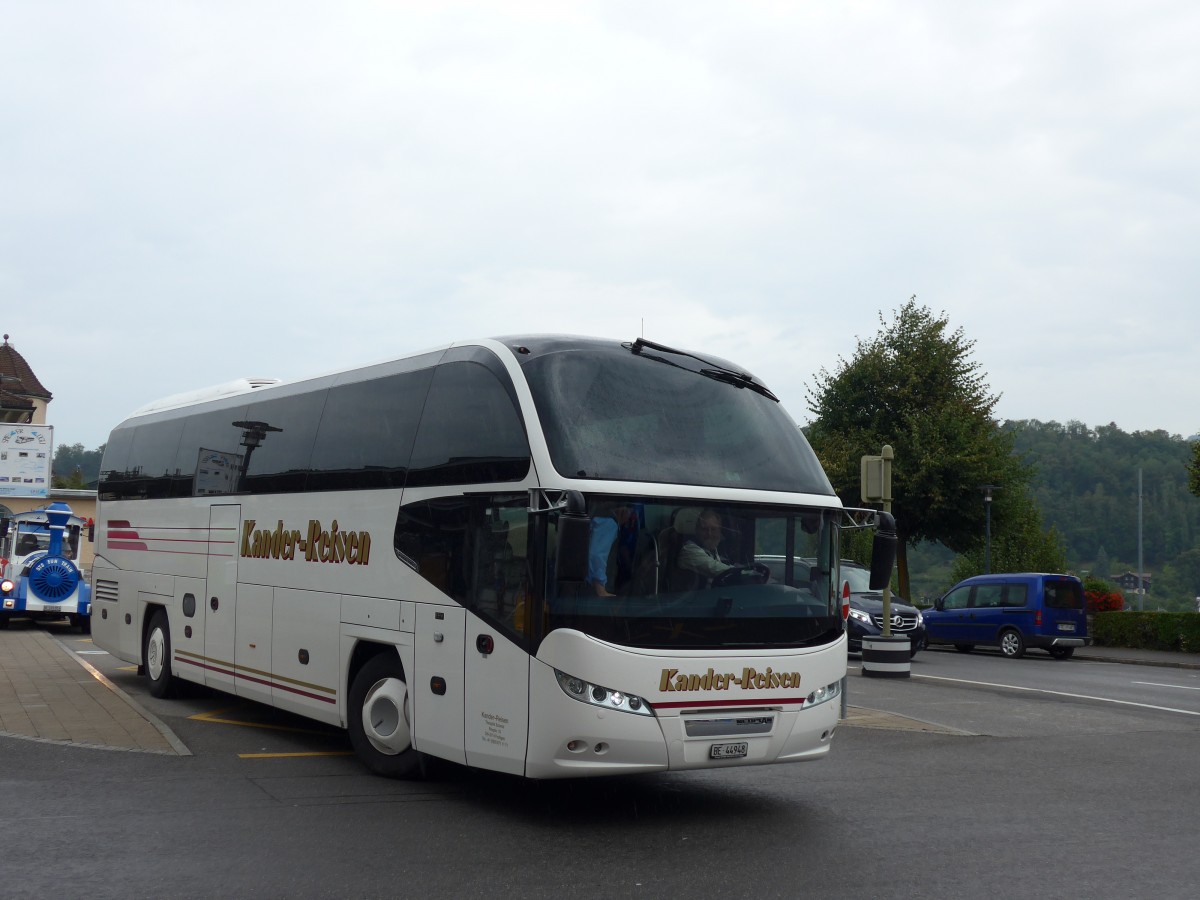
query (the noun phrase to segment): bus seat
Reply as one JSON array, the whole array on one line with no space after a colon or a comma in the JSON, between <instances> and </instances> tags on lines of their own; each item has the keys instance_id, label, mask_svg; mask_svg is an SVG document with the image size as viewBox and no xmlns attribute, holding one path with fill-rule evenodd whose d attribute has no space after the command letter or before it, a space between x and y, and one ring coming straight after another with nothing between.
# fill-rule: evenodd
<instances>
[{"instance_id":1,"label":"bus seat","mask_svg":"<svg viewBox=\"0 0 1200 900\"><path fill-rule=\"evenodd\" d=\"M672 515L672 524L659 533L658 548L660 554L662 577L660 581L663 591L678 592L696 589L702 581L697 573L681 568L677 565L678 554L687 540L694 536L696 523L700 512L700 508L686 507L675 511Z\"/></svg>"}]
</instances>

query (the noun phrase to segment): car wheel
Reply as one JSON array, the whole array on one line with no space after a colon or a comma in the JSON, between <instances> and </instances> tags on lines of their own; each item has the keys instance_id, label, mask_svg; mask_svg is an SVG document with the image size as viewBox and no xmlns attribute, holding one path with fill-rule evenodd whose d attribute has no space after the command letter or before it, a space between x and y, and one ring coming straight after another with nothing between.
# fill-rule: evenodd
<instances>
[{"instance_id":1,"label":"car wheel","mask_svg":"<svg viewBox=\"0 0 1200 900\"><path fill-rule=\"evenodd\" d=\"M349 693L348 729L352 745L357 755L371 772L385 777L404 778L418 775L420 768L420 755L411 744L411 701L400 660L392 651L377 654L365 664L355 677Z\"/></svg>"},{"instance_id":2,"label":"car wheel","mask_svg":"<svg viewBox=\"0 0 1200 900\"><path fill-rule=\"evenodd\" d=\"M973 651L975 645L966 643L956 643L954 646L957 651L961 653L969 653Z\"/></svg>"},{"instance_id":3,"label":"car wheel","mask_svg":"<svg viewBox=\"0 0 1200 900\"><path fill-rule=\"evenodd\" d=\"M1070 659L1074 652L1074 647L1051 647L1048 651L1053 658L1060 660Z\"/></svg>"},{"instance_id":4,"label":"car wheel","mask_svg":"<svg viewBox=\"0 0 1200 900\"><path fill-rule=\"evenodd\" d=\"M1001 634L1000 641L1000 650L1004 656L1015 659L1023 656L1025 652L1025 643L1021 635L1018 631L1011 629L1007 629Z\"/></svg>"}]
</instances>

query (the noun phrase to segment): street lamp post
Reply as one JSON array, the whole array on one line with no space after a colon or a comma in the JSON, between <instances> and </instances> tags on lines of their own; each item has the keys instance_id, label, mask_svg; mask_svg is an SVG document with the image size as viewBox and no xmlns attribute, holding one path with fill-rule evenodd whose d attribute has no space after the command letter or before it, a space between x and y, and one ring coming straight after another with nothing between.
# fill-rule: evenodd
<instances>
[{"instance_id":1,"label":"street lamp post","mask_svg":"<svg viewBox=\"0 0 1200 900\"><path fill-rule=\"evenodd\" d=\"M990 574L990 556L991 528L990 524L991 516L992 490L999 489L1000 485L990 484L981 485L981 489L984 493L985 513L985 574Z\"/></svg>"}]
</instances>

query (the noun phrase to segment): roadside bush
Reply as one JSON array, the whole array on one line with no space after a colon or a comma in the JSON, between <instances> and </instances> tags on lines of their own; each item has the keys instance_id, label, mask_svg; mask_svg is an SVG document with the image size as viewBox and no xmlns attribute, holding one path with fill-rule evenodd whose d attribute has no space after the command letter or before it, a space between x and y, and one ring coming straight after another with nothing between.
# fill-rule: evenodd
<instances>
[{"instance_id":1,"label":"roadside bush","mask_svg":"<svg viewBox=\"0 0 1200 900\"><path fill-rule=\"evenodd\" d=\"M1094 642L1099 646L1112 646L1154 650L1200 652L1200 613L1131 612L1101 612L1094 616L1091 632Z\"/></svg>"},{"instance_id":2,"label":"roadside bush","mask_svg":"<svg viewBox=\"0 0 1200 900\"><path fill-rule=\"evenodd\" d=\"M1125 603L1123 595L1115 591L1094 591L1090 590L1085 592L1086 602L1086 608L1089 613L1113 612L1123 610Z\"/></svg>"}]
</instances>

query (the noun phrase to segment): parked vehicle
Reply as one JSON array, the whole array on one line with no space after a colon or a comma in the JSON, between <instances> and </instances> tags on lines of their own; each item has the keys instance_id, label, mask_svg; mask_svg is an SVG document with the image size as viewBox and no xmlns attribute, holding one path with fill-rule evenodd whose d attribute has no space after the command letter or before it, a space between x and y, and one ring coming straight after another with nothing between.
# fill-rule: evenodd
<instances>
[{"instance_id":1,"label":"parked vehicle","mask_svg":"<svg viewBox=\"0 0 1200 900\"><path fill-rule=\"evenodd\" d=\"M854 561L840 560L840 595L844 604L849 605L846 626L849 653L861 654L863 637L874 637L883 634L883 592L870 590L870 570ZM910 658L925 646L925 631L922 611L892 596L889 603L890 630L893 635L906 635L911 639ZM775 581L783 582L784 562L783 558L758 555L755 561L766 565ZM797 559L793 562L795 583L808 583L811 577L810 570L814 563L812 559Z\"/></svg>"},{"instance_id":2,"label":"parked vehicle","mask_svg":"<svg viewBox=\"0 0 1200 900\"><path fill-rule=\"evenodd\" d=\"M843 602L849 601L849 614L846 622L850 653L861 653L863 637L875 637L883 634L883 596L881 591L871 591L869 585L870 571L858 563L842 560L840 568ZM894 596L889 599L890 629L891 635L907 635L911 641L910 658L926 645L926 633L923 613L915 607Z\"/></svg>"},{"instance_id":3,"label":"parked vehicle","mask_svg":"<svg viewBox=\"0 0 1200 900\"><path fill-rule=\"evenodd\" d=\"M90 631L91 589L77 563L81 534L86 523L64 503L55 502L44 508L21 513L0 520L0 629L6 628L12 618L59 619L66 617L83 633Z\"/></svg>"},{"instance_id":4,"label":"parked vehicle","mask_svg":"<svg viewBox=\"0 0 1200 900\"><path fill-rule=\"evenodd\" d=\"M1006 573L977 576L963 580L935 602L933 608L923 612L928 643L952 644L961 652L969 652L978 645L997 646L1006 657L1019 658L1031 647L1045 650L1056 659L1068 659L1076 648L1088 645L1085 597L1081 581L1072 575L1036 573Z\"/></svg>"}]
</instances>

